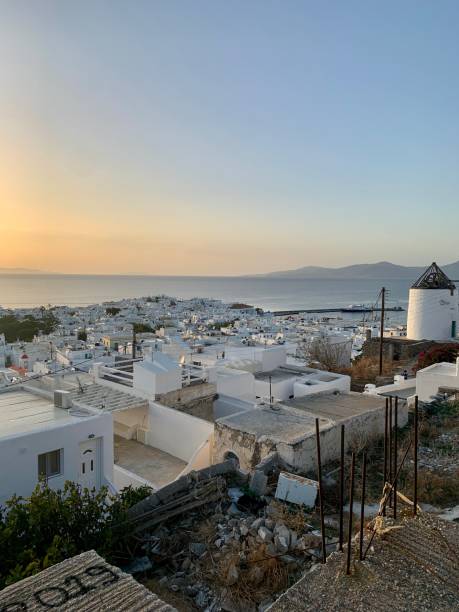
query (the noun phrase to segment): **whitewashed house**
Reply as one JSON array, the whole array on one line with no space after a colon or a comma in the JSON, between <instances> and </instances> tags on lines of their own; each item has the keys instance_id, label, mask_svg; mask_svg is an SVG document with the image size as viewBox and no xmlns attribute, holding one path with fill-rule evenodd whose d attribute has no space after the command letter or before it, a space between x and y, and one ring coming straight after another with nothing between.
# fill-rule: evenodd
<instances>
[{"instance_id":1,"label":"whitewashed house","mask_svg":"<svg viewBox=\"0 0 459 612\"><path fill-rule=\"evenodd\" d=\"M437 399L440 396L455 396L459 395L459 357L455 363L437 363L418 371L415 378L404 379L404 377L399 375L394 377L394 383L378 387L374 385L366 385L366 393L373 394L398 396L400 398L407 399L409 404L413 402L416 394L421 402L430 402Z\"/></svg>"},{"instance_id":2,"label":"whitewashed house","mask_svg":"<svg viewBox=\"0 0 459 612\"><path fill-rule=\"evenodd\" d=\"M35 392L25 388L11 387L0 392L0 504L4 504L13 494L24 496L30 495L41 477L46 479L51 487L55 489L62 488L66 480L70 480L90 489L98 489L103 485L110 485L113 477L113 428L111 415L73 408L67 403L67 396L65 392L56 391L54 400L46 394Z\"/></svg>"}]
</instances>

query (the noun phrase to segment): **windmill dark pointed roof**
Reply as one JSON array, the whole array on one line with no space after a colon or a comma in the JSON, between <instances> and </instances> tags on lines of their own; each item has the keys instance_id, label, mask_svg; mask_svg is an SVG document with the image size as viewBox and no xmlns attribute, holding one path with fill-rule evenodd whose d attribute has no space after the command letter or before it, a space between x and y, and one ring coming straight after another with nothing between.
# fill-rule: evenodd
<instances>
[{"instance_id":1,"label":"windmill dark pointed roof","mask_svg":"<svg viewBox=\"0 0 459 612\"><path fill-rule=\"evenodd\" d=\"M446 275L434 261L428 269L422 274L412 286L412 288L429 289L446 289L455 290L455 285Z\"/></svg>"}]
</instances>

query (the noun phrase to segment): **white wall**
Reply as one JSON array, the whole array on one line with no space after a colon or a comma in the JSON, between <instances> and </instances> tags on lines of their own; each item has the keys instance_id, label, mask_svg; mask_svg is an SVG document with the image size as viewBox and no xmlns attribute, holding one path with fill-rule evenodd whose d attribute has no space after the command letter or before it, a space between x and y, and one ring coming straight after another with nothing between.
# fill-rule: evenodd
<instances>
[{"instance_id":1,"label":"white wall","mask_svg":"<svg viewBox=\"0 0 459 612\"><path fill-rule=\"evenodd\" d=\"M294 392L294 383L295 379L293 375L288 379L272 382L271 387L271 392L274 399L287 400ZM269 402L270 388L269 381L255 379L255 396L262 398L266 398Z\"/></svg>"},{"instance_id":2,"label":"white wall","mask_svg":"<svg viewBox=\"0 0 459 612\"><path fill-rule=\"evenodd\" d=\"M194 470L199 470L209 466L212 462L212 457L211 457L213 442L213 433L210 438L201 444L201 445L195 452L189 461L185 468L177 478Z\"/></svg>"},{"instance_id":3,"label":"white wall","mask_svg":"<svg viewBox=\"0 0 459 612\"><path fill-rule=\"evenodd\" d=\"M135 488L142 486L149 486L156 490L159 488L149 481L148 481L118 465L115 464L113 467L113 483L118 491L126 487L131 486Z\"/></svg>"},{"instance_id":4,"label":"white wall","mask_svg":"<svg viewBox=\"0 0 459 612\"><path fill-rule=\"evenodd\" d=\"M444 387L459 388L459 358L456 364L442 363L433 365L418 371L416 377L416 391L421 401L430 401L435 394L437 394L439 387Z\"/></svg>"},{"instance_id":5,"label":"white wall","mask_svg":"<svg viewBox=\"0 0 459 612\"><path fill-rule=\"evenodd\" d=\"M91 434L96 438L101 437L101 484L113 480L113 438L112 415L108 413L91 417L83 418L49 429L31 432L21 436L14 436L0 440L0 504L2 504L14 494L29 497L38 482L38 455L59 449L64 449L61 465L62 475L56 476L49 479L49 486L54 489L62 488L66 480L77 481L80 463L80 442L87 441Z\"/></svg>"},{"instance_id":6,"label":"white wall","mask_svg":"<svg viewBox=\"0 0 459 612\"><path fill-rule=\"evenodd\" d=\"M346 429L345 444L347 450L355 443L361 443L363 439L371 440L373 436L380 436L384 434L385 420L385 412L382 405L380 409L361 414L321 429L320 433L322 462L326 463L339 457L340 440L340 423L345 424ZM298 469L307 470L316 467L316 446L315 435L312 434L295 446L282 443L278 444L276 449L280 457L290 465ZM408 409L406 404L400 403L398 409L398 424L401 429L408 421Z\"/></svg>"},{"instance_id":7,"label":"white wall","mask_svg":"<svg viewBox=\"0 0 459 612\"><path fill-rule=\"evenodd\" d=\"M136 433L138 427L149 429L149 411L147 407L142 408L133 408L125 410L120 410L113 412L114 428L115 435L116 434L127 439L135 439Z\"/></svg>"},{"instance_id":8,"label":"white wall","mask_svg":"<svg viewBox=\"0 0 459 612\"><path fill-rule=\"evenodd\" d=\"M244 397L255 397L255 380L253 374L245 371L228 368L219 368L216 372L216 377L217 393L237 398ZM211 382L211 378L209 378L209 382Z\"/></svg>"},{"instance_id":9,"label":"white wall","mask_svg":"<svg viewBox=\"0 0 459 612\"><path fill-rule=\"evenodd\" d=\"M150 402L149 410L150 418L150 430L147 436L148 444L183 460L189 462L198 448L213 435L213 423L209 422L154 402Z\"/></svg>"},{"instance_id":10,"label":"white wall","mask_svg":"<svg viewBox=\"0 0 459 612\"><path fill-rule=\"evenodd\" d=\"M283 346L275 346L267 348L256 348L256 360L261 361L262 365L262 371L267 372L275 369L286 364L287 355L286 352L286 348Z\"/></svg>"},{"instance_id":11,"label":"white wall","mask_svg":"<svg viewBox=\"0 0 459 612\"><path fill-rule=\"evenodd\" d=\"M399 390L407 389L416 385L416 381L413 379L403 379L391 384L380 386L373 385L369 385L364 392L365 394L376 395L380 395L384 393L395 393ZM415 395L417 391L413 391L413 395Z\"/></svg>"},{"instance_id":12,"label":"white wall","mask_svg":"<svg viewBox=\"0 0 459 612\"><path fill-rule=\"evenodd\" d=\"M307 395L312 395L326 391L330 392L334 391L338 391L341 393L350 393L350 377L345 375L339 375L333 381L320 380L321 378L326 378L329 376L333 376L333 374L328 375L324 372L321 376L319 373L317 377L311 377L310 385L300 382L295 382L294 387L294 397L303 397Z\"/></svg>"},{"instance_id":13,"label":"white wall","mask_svg":"<svg viewBox=\"0 0 459 612\"><path fill-rule=\"evenodd\" d=\"M155 352L152 356L153 361L145 360L134 364L133 384L134 388L148 394L151 397L162 394L182 388L182 371L178 364L175 364L168 356L161 353Z\"/></svg>"}]
</instances>

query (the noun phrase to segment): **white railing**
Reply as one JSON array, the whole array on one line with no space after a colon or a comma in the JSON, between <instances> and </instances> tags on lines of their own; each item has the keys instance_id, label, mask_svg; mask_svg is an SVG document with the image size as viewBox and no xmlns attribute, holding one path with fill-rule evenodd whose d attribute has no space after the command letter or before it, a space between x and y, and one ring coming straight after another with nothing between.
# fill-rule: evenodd
<instances>
[{"instance_id":1,"label":"white railing","mask_svg":"<svg viewBox=\"0 0 459 612\"><path fill-rule=\"evenodd\" d=\"M206 368L192 364L182 364L182 385L189 385L193 381L200 380L204 382L208 382L208 372Z\"/></svg>"},{"instance_id":2,"label":"white railing","mask_svg":"<svg viewBox=\"0 0 459 612\"><path fill-rule=\"evenodd\" d=\"M133 387L133 374L116 368L100 365L98 369L98 378L100 378L126 386Z\"/></svg>"}]
</instances>

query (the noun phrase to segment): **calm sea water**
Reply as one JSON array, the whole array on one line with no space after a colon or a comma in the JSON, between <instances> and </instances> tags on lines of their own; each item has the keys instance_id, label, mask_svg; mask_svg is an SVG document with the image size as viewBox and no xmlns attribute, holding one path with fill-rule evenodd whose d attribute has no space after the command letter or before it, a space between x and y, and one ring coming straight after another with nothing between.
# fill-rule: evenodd
<instances>
[{"instance_id":1,"label":"calm sea water","mask_svg":"<svg viewBox=\"0 0 459 612\"><path fill-rule=\"evenodd\" d=\"M13 308L46 305L85 305L124 298L163 294L179 298L210 297L230 301L240 301L271 310L310 308L333 308L360 303L374 303L382 285L389 290L388 305L407 307L409 282L405 280L374 279L370 280L304 280L260 278L213 277L116 276L86 275L35 275L0 275L0 306ZM406 314L392 315L392 319L404 321Z\"/></svg>"}]
</instances>

